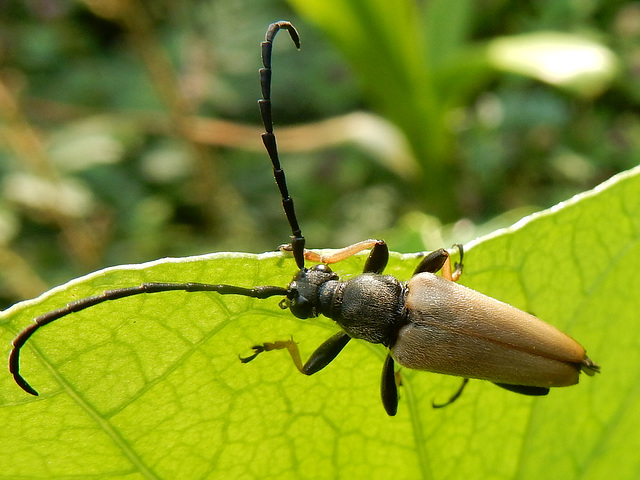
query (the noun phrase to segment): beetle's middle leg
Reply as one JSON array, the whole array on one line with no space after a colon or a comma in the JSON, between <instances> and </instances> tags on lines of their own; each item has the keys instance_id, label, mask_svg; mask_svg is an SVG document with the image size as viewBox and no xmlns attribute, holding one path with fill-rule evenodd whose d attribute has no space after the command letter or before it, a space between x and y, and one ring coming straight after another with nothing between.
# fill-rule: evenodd
<instances>
[{"instance_id":1,"label":"beetle's middle leg","mask_svg":"<svg viewBox=\"0 0 640 480\"><path fill-rule=\"evenodd\" d=\"M462 244L455 244L454 246L458 249L460 256L460 262L456 262L454 265L454 269L452 271L451 264L450 255L447 250L441 248L430 253L422 259L412 274L414 275L425 272L430 273L435 273L440 270L442 270L442 276L447 279L453 281L457 281L461 276L463 268L463 264L462 264L464 252Z\"/></svg>"},{"instance_id":2,"label":"beetle's middle leg","mask_svg":"<svg viewBox=\"0 0 640 480\"><path fill-rule=\"evenodd\" d=\"M327 366L340 352L351 338L345 332L339 332L328 339L315 350L303 366L298 347L296 343L292 339L283 341L269 342L252 347L255 353L247 357L240 357L241 363L248 363L257 357L260 353L275 350L286 349L291 357L297 369L302 373L306 375L312 375Z\"/></svg>"},{"instance_id":3,"label":"beetle's middle leg","mask_svg":"<svg viewBox=\"0 0 640 480\"><path fill-rule=\"evenodd\" d=\"M395 416L397 412L398 402L398 377L396 377L394 366L394 361L390 353L386 357L383 367L381 385L381 394L382 402L386 412L390 416Z\"/></svg>"}]
</instances>

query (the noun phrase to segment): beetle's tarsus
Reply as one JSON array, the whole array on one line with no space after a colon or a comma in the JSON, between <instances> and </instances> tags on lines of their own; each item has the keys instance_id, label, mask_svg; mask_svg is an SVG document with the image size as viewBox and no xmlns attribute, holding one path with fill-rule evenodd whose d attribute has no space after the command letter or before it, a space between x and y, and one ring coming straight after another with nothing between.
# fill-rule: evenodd
<instances>
[{"instance_id":1,"label":"beetle's tarsus","mask_svg":"<svg viewBox=\"0 0 640 480\"><path fill-rule=\"evenodd\" d=\"M585 356L585 357L582 362L581 367L582 371L588 375L591 376L595 375L596 373L600 373L600 366L591 360L589 357Z\"/></svg>"},{"instance_id":2,"label":"beetle's tarsus","mask_svg":"<svg viewBox=\"0 0 640 480\"><path fill-rule=\"evenodd\" d=\"M249 356L245 357L243 357L239 356L240 361L243 363L247 363L253 360L261 353L265 351L265 347L261 345L257 345L252 347L255 353Z\"/></svg>"},{"instance_id":3,"label":"beetle's tarsus","mask_svg":"<svg viewBox=\"0 0 640 480\"><path fill-rule=\"evenodd\" d=\"M446 402L442 403L437 403L434 401L432 401L432 406L434 409L446 407L456 401L461 395L467 384L469 380L468 378L463 378L463 381L458 389Z\"/></svg>"},{"instance_id":4,"label":"beetle's tarsus","mask_svg":"<svg viewBox=\"0 0 640 480\"><path fill-rule=\"evenodd\" d=\"M459 255L459 262L454 262L454 270L451 274L451 279L454 281L458 281L461 276L463 272L463 265L464 249L462 244L454 244L454 247L458 249Z\"/></svg>"}]
</instances>

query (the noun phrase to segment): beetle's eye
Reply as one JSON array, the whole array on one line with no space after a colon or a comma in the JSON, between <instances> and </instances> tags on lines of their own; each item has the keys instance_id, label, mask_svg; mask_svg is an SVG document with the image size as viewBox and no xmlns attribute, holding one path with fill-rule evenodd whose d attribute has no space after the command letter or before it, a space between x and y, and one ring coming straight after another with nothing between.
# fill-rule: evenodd
<instances>
[{"instance_id":1,"label":"beetle's eye","mask_svg":"<svg viewBox=\"0 0 640 480\"><path fill-rule=\"evenodd\" d=\"M313 306L311 302L306 298L302 296L298 296L291 299L287 299L289 308L292 314L301 319L306 319L311 317L315 317L313 310Z\"/></svg>"},{"instance_id":2,"label":"beetle's eye","mask_svg":"<svg viewBox=\"0 0 640 480\"><path fill-rule=\"evenodd\" d=\"M312 267L311 270L323 273L332 273L332 272L331 268L327 265L323 264L317 264Z\"/></svg>"}]
</instances>

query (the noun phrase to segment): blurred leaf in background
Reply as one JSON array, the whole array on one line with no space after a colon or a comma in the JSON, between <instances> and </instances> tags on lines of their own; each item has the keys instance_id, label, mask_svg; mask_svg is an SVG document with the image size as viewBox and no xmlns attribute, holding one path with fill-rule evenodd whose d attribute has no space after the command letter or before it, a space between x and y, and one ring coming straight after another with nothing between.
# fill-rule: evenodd
<instances>
[{"instance_id":1,"label":"blurred leaf in background","mask_svg":"<svg viewBox=\"0 0 640 480\"><path fill-rule=\"evenodd\" d=\"M5 305L100 266L221 250L272 251L288 237L268 163L259 141L257 69L260 65L258 45L267 24L280 17L292 20L302 33L302 52L277 41L274 68L274 115L283 158L305 233L313 247L342 246L369 237L386 237L395 251L416 251L464 241L566 198L638 163L638 58L640 10L634 2L597 3L544 1L528 4L496 0L366 2L353 0L266 2L220 0L186 3L133 0L118 2L85 1L29 2L7 0L0 5L0 264ZM571 74L555 71L575 59Z\"/></svg>"},{"instance_id":2,"label":"blurred leaf in background","mask_svg":"<svg viewBox=\"0 0 640 480\"><path fill-rule=\"evenodd\" d=\"M542 2L517 8L515 3L435 0L430 2L337 0L327 9L326 2L317 0L289 0L300 14L329 35L348 58L358 78L368 105L398 125L405 133L421 168L411 184L414 201L420 209L448 222L461 216L492 215L529 201L546 203L548 192L530 192L543 177L558 177L558 173L573 175L569 165L563 172L552 172L537 160L542 156L560 156L576 164L586 162L584 146L559 137L578 119L568 110L593 105L594 99L609 88L617 70L616 56L603 41L614 25L603 25L606 31L595 33L589 24L572 22L575 15L598 14L587 5L567 2ZM526 122L529 136L540 130L540 136L531 147L542 150L534 156L523 139L511 138L507 130ZM600 168L588 173L576 166L581 182L593 182L603 177ZM539 22L520 30L513 28L525 18L533 17L533 9L540 9ZM489 24L501 27L492 31L480 31L488 17L502 17L502 25L493 18ZM537 171L537 178L528 177L532 171ZM562 33L549 30L560 27ZM521 78L504 74L517 73Z\"/></svg>"}]
</instances>

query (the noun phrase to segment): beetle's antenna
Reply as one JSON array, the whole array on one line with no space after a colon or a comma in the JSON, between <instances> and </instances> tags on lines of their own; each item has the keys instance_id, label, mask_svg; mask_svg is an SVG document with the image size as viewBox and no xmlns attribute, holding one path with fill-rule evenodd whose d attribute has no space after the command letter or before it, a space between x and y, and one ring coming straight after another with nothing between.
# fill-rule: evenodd
<instances>
[{"instance_id":1,"label":"beetle's antenna","mask_svg":"<svg viewBox=\"0 0 640 480\"><path fill-rule=\"evenodd\" d=\"M298 268L304 268L304 251L305 239L298 224L294 208L293 200L289 194L284 171L281 167L273 128L271 104L271 79L272 75L271 62L273 40L280 29L287 29L297 48L300 49L300 41L298 33L291 23L284 21L280 21L271 24L266 31L265 41L261 43L263 68L259 69L262 97L258 102L266 133L262 133L262 139L271 160L275 179L282 197L282 202L284 210L292 231L292 237L291 248Z\"/></svg>"},{"instance_id":2,"label":"beetle's antenna","mask_svg":"<svg viewBox=\"0 0 640 480\"><path fill-rule=\"evenodd\" d=\"M38 392L29 384L19 372L20 368L19 360L21 348L32 335L40 328L52 322L69 314L81 311L104 302L145 293L154 293L170 291L203 292L216 292L223 295L228 294L245 296L262 299L280 295L287 295L288 289L276 286L262 286L251 288L246 288L230 285L221 284L183 283L145 283L137 286L109 290L97 295L72 302L61 308L44 314L36 318L33 323L20 332L12 342L13 348L9 357L9 369L18 385L28 393L37 396Z\"/></svg>"}]
</instances>

